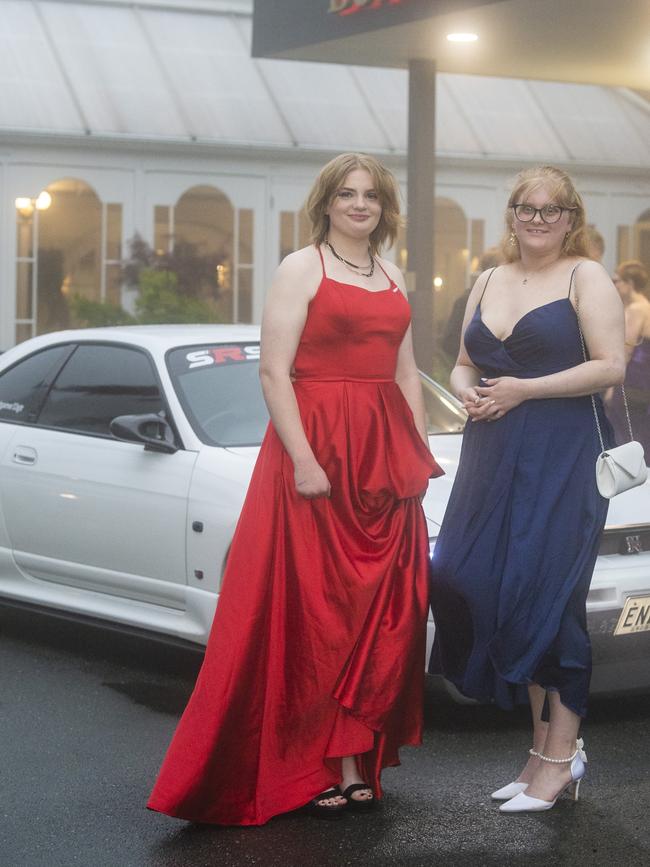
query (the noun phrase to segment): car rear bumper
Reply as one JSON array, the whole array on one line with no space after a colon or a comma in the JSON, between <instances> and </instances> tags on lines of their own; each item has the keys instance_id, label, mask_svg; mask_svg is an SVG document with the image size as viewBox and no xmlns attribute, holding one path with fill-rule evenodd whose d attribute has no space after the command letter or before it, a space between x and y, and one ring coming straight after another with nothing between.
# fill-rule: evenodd
<instances>
[{"instance_id":1,"label":"car rear bumper","mask_svg":"<svg viewBox=\"0 0 650 867\"><path fill-rule=\"evenodd\" d=\"M633 689L650 689L650 631L619 635L614 634L622 608L589 613L587 619L592 648L593 670L591 688L592 693L614 692Z\"/></svg>"},{"instance_id":2,"label":"car rear bumper","mask_svg":"<svg viewBox=\"0 0 650 867\"><path fill-rule=\"evenodd\" d=\"M646 597L650 595L650 551L644 550L636 554L605 554L598 557L587 601L587 621L592 647L593 658L592 693L613 692L630 689L650 689L650 630L618 635L614 634L626 601L630 597Z\"/></svg>"}]
</instances>

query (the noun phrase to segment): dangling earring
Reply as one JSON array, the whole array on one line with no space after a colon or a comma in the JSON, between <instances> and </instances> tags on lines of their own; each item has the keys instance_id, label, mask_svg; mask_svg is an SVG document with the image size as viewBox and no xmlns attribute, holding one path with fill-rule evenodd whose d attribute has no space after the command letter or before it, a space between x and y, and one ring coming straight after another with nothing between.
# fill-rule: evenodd
<instances>
[{"instance_id":1,"label":"dangling earring","mask_svg":"<svg viewBox=\"0 0 650 867\"><path fill-rule=\"evenodd\" d=\"M562 246L563 250L566 249L567 245L567 242L570 235L570 232L566 232L564 238Z\"/></svg>"},{"instance_id":2,"label":"dangling earring","mask_svg":"<svg viewBox=\"0 0 650 867\"><path fill-rule=\"evenodd\" d=\"M514 246L518 243L518 239L514 230L512 230L509 237L509 243L513 246Z\"/></svg>"}]
</instances>

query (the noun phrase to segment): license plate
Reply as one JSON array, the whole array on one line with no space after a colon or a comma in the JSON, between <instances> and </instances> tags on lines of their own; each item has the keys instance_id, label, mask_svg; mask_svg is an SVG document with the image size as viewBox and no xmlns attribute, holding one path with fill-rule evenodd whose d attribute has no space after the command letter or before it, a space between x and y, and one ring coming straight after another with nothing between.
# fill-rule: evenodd
<instances>
[{"instance_id":1,"label":"license plate","mask_svg":"<svg viewBox=\"0 0 650 867\"><path fill-rule=\"evenodd\" d=\"M650 596L640 596L638 597L628 597L626 601L613 634L616 636L635 633L645 631L650 631Z\"/></svg>"}]
</instances>

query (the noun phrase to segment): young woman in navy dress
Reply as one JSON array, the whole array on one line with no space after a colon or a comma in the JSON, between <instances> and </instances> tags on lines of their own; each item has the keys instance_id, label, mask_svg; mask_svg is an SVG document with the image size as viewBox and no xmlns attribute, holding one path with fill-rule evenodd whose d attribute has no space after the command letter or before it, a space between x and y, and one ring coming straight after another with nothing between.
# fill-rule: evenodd
<instances>
[{"instance_id":1,"label":"young woman in navy dress","mask_svg":"<svg viewBox=\"0 0 650 867\"><path fill-rule=\"evenodd\" d=\"M563 790L572 785L576 797L585 757L577 738L580 721L586 712L592 658L586 626L586 599L608 506L595 487L595 461L600 450L591 396L620 383L624 376L623 313L620 298L602 265L588 259L584 204L565 172L546 166L523 171L517 179L506 209L505 264L483 273L474 285L467 306L459 355L451 377L452 388L469 412L458 471L433 559L432 604L437 631L430 670L444 674L463 694L508 708L529 697L533 724L531 755L517 778L491 795L506 813L549 809ZM597 395L596 400L604 436L612 436ZM584 334L588 359L584 361L579 324Z\"/></svg>"}]
</instances>

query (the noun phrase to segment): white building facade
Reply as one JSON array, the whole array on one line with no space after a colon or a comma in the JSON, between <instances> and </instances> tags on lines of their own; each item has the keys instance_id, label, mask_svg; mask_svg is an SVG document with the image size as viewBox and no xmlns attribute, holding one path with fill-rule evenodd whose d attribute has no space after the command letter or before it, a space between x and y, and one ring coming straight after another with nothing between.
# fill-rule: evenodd
<instances>
[{"instance_id":1,"label":"white building facade","mask_svg":"<svg viewBox=\"0 0 650 867\"><path fill-rule=\"evenodd\" d=\"M375 154L394 170L405 189L407 78L404 71L250 59L250 3L245 0L196 0L192 2L105 2L98 0L9 0L3 3L0 41L0 247L0 349L34 335L74 324L74 297L133 309L133 295L124 285L121 266L132 238L139 234L155 251L168 252L182 242L214 264L216 276L215 308L223 321L258 322L269 277L283 255L308 241L301 207L318 168L336 153L358 149ZM436 222L432 234L436 260L435 317L440 326L466 285L480 252L500 239L509 182L520 168L542 162L569 169L586 201L589 219L605 238L604 264L611 269L620 259L640 258L650 266L650 103L630 90L441 74L438 88ZM389 254L405 267L404 238Z\"/></svg>"}]
</instances>

